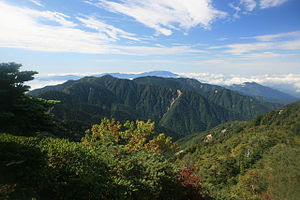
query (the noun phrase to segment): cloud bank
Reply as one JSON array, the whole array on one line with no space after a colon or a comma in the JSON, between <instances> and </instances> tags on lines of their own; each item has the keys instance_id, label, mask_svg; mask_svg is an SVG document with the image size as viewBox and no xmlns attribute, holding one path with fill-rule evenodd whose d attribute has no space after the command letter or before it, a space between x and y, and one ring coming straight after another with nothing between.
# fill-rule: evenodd
<instances>
[{"instance_id":1,"label":"cloud bank","mask_svg":"<svg viewBox=\"0 0 300 200\"><path fill-rule=\"evenodd\" d=\"M254 82L280 90L286 93L287 93L291 94L300 98L300 74L290 74L276 75L272 75L264 74L266 75L247 76L243 76L235 74L230 75L226 75L219 73L179 73L180 75L199 80L201 82L218 85L225 85L240 84L246 82Z\"/></svg>"}]
</instances>

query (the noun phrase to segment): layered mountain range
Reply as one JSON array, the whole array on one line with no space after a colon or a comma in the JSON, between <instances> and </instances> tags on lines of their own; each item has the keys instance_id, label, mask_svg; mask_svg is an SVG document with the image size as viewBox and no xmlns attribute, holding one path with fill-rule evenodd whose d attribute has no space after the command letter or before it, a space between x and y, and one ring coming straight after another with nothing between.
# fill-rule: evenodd
<instances>
[{"instance_id":1,"label":"layered mountain range","mask_svg":"<svg viewBox=\"0 0 300 200\"><path fill-rule=\"evenodd\" d=\"M293 96L272 88L261 85L255 82L244 82L246 83L239 84L235 84L228 86L224 86L227 88L231 90L233 90L245 95L257 97L255 98L259 99L263 98L280 103L286 104L294 102L299 100L299 98Z\"/></svg>"},{"instance_id":2,"label":"layered mountain range","mask_svg":"<svg viewBox=\"0 0 300 200\"><path fill-rule=\"evenodd\" d=\"M163 71L159 70L161 71L154 71L139 73L105 73L90 75L96 77L101 77L106 75L110 75L117 78L124 79L131 79L148 76L155 76L169 78L178 78L183 76L167 71ZM83 75L56 75L52 76L45 76L37 77L36 80L41 81L56 81L73 80L77 80L84 77Z\"/></svg>"},{"instance_id":3,"label":"layered mountain range","mask_svg":"<svg viewBox=\"0 0 300 200\"><path fill-rule=\"evenodd\" d=\"M235 120L246 120L263 113L281 106L281 104L269 102L240 94L222 87L203 83L193 79L181 78L143 77L130 80L115 78L109 75L101 77L87 77L77 80L68 81L62 84L54 86L48 86L44 88L35 90L30 92L31 95L47 99L56 100L60 101L52 111L56 118L68 121L75 121L77 124L88 125L99 123L100 119L105 117L110 118L114 118L121 121L132 120L150 120L155 121L158 127L158 131L162 131L172 136L177 139L192 133L206 130L224 122Z\"/></svg>"}]
</instances>

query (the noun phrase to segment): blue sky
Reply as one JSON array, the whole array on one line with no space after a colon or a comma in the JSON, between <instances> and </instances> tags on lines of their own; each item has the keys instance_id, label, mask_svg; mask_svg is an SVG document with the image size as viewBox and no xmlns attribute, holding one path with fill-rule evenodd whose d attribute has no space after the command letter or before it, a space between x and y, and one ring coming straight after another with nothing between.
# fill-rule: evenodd
<instances>
[{"instance_id":1,"label":"blue sky","mask_svg":"<svg viewBox=\"0 0 300 200\"><path fill-rule=\"evenodd\" d=\"M37 70L41 75L50 74L89 74L105 72L140 72L156 70L165 70L185 74L204 74L202 73L248 76L280 76L287 75L297 79L300 89L300 0L113 0L0 0L0 62L14 61L23 64L23 69Z\"/></svg>"}]
</instances>

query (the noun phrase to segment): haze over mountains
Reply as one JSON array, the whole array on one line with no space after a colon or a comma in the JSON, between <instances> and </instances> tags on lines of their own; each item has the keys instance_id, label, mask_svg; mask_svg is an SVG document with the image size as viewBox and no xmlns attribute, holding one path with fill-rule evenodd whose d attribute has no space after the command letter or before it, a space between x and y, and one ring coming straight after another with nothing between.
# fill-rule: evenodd
<instances>
[{"instance_id":1,"label":"haze over mountains","mask_svg":"<svg viewBox=\"0 0 300 200\"><path fill-rule=\"evenodd\" d=\"M141 77L149 76L168 77L172 77L174 78L183 77L179 75L168 71L149 71L151 72L135 73L109 73L93 74L89 76L101 77L106 75L110 75L117 78L124 79L131 79ZM42 81L52 81L71 80L77 80L84 77L83 75L56 75L52 76L46 76L38 77L35 79Z\"/></svg>"},{"instance_id":2,"label":"haze over mountains","mask_svg":"<svg viewBox=\"0 0 300 200\"><path fill-rule=\"evenodd\" d=\"M254 82L246 82L242 84L235 84L228 86L223 86L231 90L236 91L242 94L250 96L253 96L257 98L265 98L271 100L277 101L279 103L287 104L298 100L300 99L293 96L279 91L269 87L264 86Z\"/></svg>"}]
</instances>

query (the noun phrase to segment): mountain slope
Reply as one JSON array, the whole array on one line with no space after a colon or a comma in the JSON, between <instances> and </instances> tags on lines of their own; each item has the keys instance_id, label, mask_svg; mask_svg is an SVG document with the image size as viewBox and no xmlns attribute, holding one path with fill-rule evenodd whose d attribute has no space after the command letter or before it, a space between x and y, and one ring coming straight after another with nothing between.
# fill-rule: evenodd
<instances>
[{"instance_id":1,"label":"mountain slope","mask_svg":"<svg viewBox=\"0 0 300 200\"><path fill-rule=\"evenodd\" d=\"M177 139L191 133L206 130L215 126L223 122L240 119L245 120L278 106L277 104L263 103L249 97L243 96L229 90L219 87L201 83L195 80L189 79L181 79L150 77L135 79L133 80L118 79L108 75L100 78L94 77L88 77L75 81L69 81L60 85L47 87L33 91L29 94L48 99L54 99L62 102L56 105L52 111L57 118L65 120L73 120L88 124L98 123L102 117L115 118L120 121L129 120L152 120L156 122L160 128L160 130L165 132Z\"/></svg>"},{"instance_id":2,"label":"mountain slope","mask_svg":"<svg viewBox=\"0 0 300 200\"><path fill-rule=\"evenodd\" d=\"M242 84L235 84L225 87L227 88L245 95L258 97L258 98L262 97L270 100L285 104L297 101L299 99L290 95L268 87L258 84L254 82L246 82Z\"/></svg>"},{"instance_id":3,"label":"mountain slope","mask_svg":"<svg viewBox=\"0 0 300 200\"><path fill-rule=\"evenodd\" d=\"M299 198L299 194L300 162L300 101L289 105L257 117L249 121L242 122L238 121L222 124L208 131L184 138L178 141L184 149L179 156L179 161L188 166L194 166L198 169L196 173L202 177L202 183L211 193L215 199L269 199L295 199Z\"/></svg>"},{"instance_id":4,"label":"mountain slope","mask_svg":"<svg viewBox=\"0 0 300 200\"><path fill-rule=\"evenodd\" d=\"M235 113L238 120L242 112L244 116L243 119L249 119L254 116L264 112L256 112L260 110L271 110L280 107L281 105L277 103L271 103L255 99L248 96L241 95L231 90L219 86L203 83L200 82L194 79L182 78L172 78L150 77L143 77L132 80L137 83L142 84L151 85L162 86L179 89L183 91L191 91L199 94L205 97L208 101L225 108Z\"/></svg>"}]
</instances>

